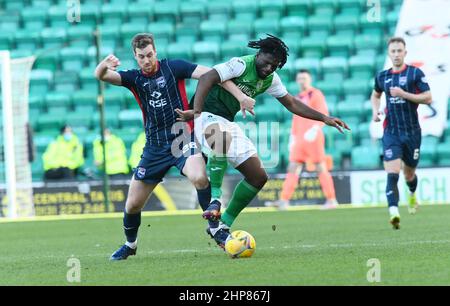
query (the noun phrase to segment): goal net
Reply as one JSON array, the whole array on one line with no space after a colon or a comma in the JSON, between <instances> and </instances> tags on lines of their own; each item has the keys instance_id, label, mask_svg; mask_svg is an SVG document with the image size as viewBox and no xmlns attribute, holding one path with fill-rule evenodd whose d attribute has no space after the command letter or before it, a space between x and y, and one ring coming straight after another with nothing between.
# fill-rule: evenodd
<instances>
[{"instance_id":1,"label":"goal net","mask_svg":"<svg viewBox=\"0 0 450 306\"><path fill-rule=\"evenodd\" d=\"M32 148L30 137L28 104L29 82L31 69L35 58L34 56L23 58L11 59L9 51L0 51L0 67L1 71L0 78L1 101L0 132L0 196L1 200L0 205L0 217L11 217L9 218L32 216L34 215L31 164Z\"/></svg>"}]
</instances>

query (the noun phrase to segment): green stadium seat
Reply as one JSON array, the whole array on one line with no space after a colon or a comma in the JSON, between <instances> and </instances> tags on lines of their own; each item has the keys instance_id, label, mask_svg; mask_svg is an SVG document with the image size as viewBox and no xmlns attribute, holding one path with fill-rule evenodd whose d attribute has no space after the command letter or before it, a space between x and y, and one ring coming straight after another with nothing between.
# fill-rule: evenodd
<instances>
[{"instance_id":1,"label":"green stadium seat","mask_svg":"<svg viewBox=\"0 0 450 306\"><path fill-rule=\"evenodd\" d=\"M37 9L44 8L48 10L48 9L53 3L53 1L51 0L33 0L32 3L32 7Z\"/></svg>"},{"instance_id":2,"label":"green stadium seat","mask_svg":"<svg viewBox=\"0 0 450 306\"><path fill-rule=\"evenodd\" d=\"M56 71L54 77L54 90L58 92L64 92L62 93L72 92L78 89L79 87L78 72L76 71Z\"/></svg>"},{"instance_id":3,"label":"green stadium seat","mask_svg":"<svg viewBox=\"0 0 450 306\"><path fill-rule=\"evenodd\" d=\"M313 1L312 2L312 7L314 14L318 15L331 16L335 13L335 11L337 8L338 1L334 0L315 0Z\"/></svg>"},{"instance_id":4,"label":"green stadium seat","mask_svg":"<svg viewBox=\"0 0 450 306\"><path fill-rule=\"evenodd\" d=\"M260 13L263 18L271 18L274 20L279 20L283 15L284 17L285 9L285 5L284 0L260 0L259 5Z\"/></svg>"},{"instance_id":5,"label":"green stadium seat","mask_svg":"<svg viewBox=\"0 0 450 306\"><path fill-rule=\"evenodd\" d=\"M232 7L230 2L224 2L208 1L206 11L207 9L208 19L216 21L216 23L221 23L217 21L222 21L222 23L225 23L231 16Z\"/></svg>"},{"instance_id":6,"label":"green stadium seat","mask_svg":"<svg viewBox=\"0 0 450 306\"><path fill-rule=\"evenodd\" d=\"M192 56L192 49L190 44L182 43L173 43L168 46L167 51L167 57L171 59L175 59L178 58L187 60L191 60Z\"/></svg>"},{"instance_id":7,"label":"green stadium seat","mask_svg":"<svg viewBox=\"0 0 450 306\"><path fill-rule=\"evenodd\" d=\"M285 3L287 16L293 16L302 17L304 18L310 15L311 0L285 0Z\"/></svg>"},{"instance_id":8,"label":"green stadium seat","mask_svg":"<svg viewBox=\"0 0 450 306\"><path fill-rule=\"evenodd\" d=\"M325 38L321 37L311 36L309 36L302 39L301 42L302 57L305 58L315 58L319 59L324 57L326 48L325 42Z\"/></svg>"},{"instance_id":9,"label":"green stadium seat","mask_svg":"<svg viewBox=\"0 0 450 306\"><path fill-rule=\"evenodd\" d=\"M98 4L85 2L82 6L81 11L81 21L83 25L91 26L94 27L98 24L100 24L100 7Z\"/></svg>"},{"instance_id":10,"label":"green stadium seat","mask_svg":"<svg viewBox=\"0 0 450 306\"><path fill-rule=\"evenodd\" d=\"M39 30L19 30L15 32L15 36L16 48L18 49L27 50L31 52L33 52L41 46L41 39Z\"/></svg>"},{"instance_id":11,"label":"green stadium seat","mask_svg":"<svg viewBox=\"0 0 450 306\"><path fill-rule=\"evenodd\" d=\"M309 35L310 36L317 38L322 38L324 39L330 35L333 30L333 21L332 16L319 14L321 15L312 15L312 16L308 18L307 23L308 27Z\"/></svg>"},{"instance_id":12,"label":"green stadium seat","mask_svg":"<svg viewBox=\"0 0 450 306\"><path fill-rule=\"evenodd\" d=\"M339 82L331 81L327 81L323 80L325 81L317 81L315 87L320 89L326 97L333 95L336 96L340 96L342 92L342 84Z\"/></svg>"},{"instance_id":13,"label":"green stadium seat","mask_svg":"<svg viewBox=\"0 0 450 306\"><path fill-rule=\"evenodd\" d=\"M178 18L180 15L180 2L176 1L160 1L154 6L153 11L155 21L160 22L166 22L170 23L174 25L178 20Z\"/></svg>"},{"instance_id":14,"label":"green stadium seat","mask_svg":"<svg viewBox=\"0 0 450 306\"><path fill-rule=\"evenodd\" d=\"M259 8L257 0L248 0L244 1L238 0L233 0L232 5L234 14L234 18L238 20L252 21L256 19L258 15L258 8Z\"/></svg>"},{"instance_id":15,"label":"green stadium seat","mask_svg":"<svg viewBox=\"0 0 450 306\"><path fill-rule=\"evenodd\" d=\"M175 32L176 40L178 43L191 44L198 40L199 35L200 31L199 27L197 25L189 24L177 24Z\"/></svg>"},{"instance_id":16,"label":"green stadium seat","mask_svg":"<svg viewBox=\"0 0 450 306\"><path fill-rule=\"evenodd\" d=\"M125 107L125 102L124 95L128 93L128 89L125 88L120 86L114 86L107 88L104 93L104 99L105 103L108 107L112 106L116 106L120 108L120 109L124 109Z\"/></svg>"},{"instance_id":17,"label":"green stadium seat","mask_svg":"<svg viewBox=\"0 0 450 306\"><path fill-rule=\"evenodd\" d=\"M37 155L35 159L32 163L31 165L32 177L32 181L34 182L38 182L43 181L44 177L44 172L43 167L42 156L38 155Z\"/></svg>"},{"instance_id":18,"label":"green stadium seat","mask_svg":"<svg viewBox=\"0 0 450 306\"><path fill-rule=\"evenodd\" d=\"M359 35L355 36L354 41L354 45L356 54L359 55L363 55L374 56L378 54L379 54L380 49L382 41L378 35L362 34L364 35Z\"/></svg>"},{"instance_id":19,"label":"green stadium seat","mask_svg":"<svg viewBox=\"0 0 450 306\"><path fill-rule=\"evenodd\" d=\"M131 3L127 5L128 7L127 11L128 19L129 20L143 25L148 24L151 19L152 21L153 15L154 4L152 5L145 5L145 9L143 9L143 7L142 3L137 2L135 3Z\"/></svg>"},{"instance_id":20,"label":"green stadium seat","mask_svg":"<svg viewBox=\"0 0 450 306\"><path fill-rule=\"evenodd\" d=\"M33 68L36 69L44 69L52 71L56 71L60 69L60 56L58 51L57 50L53 50L51 51L45 52L37 56L36 61Z\"/></svg>"},{"instance_id":21,"label":"green stadium seat","mask_svg":"<svg viewBox=\"0 0 450 306\"><path fill-rule=\"evenodd\" d=\"M344 79L347 72L347 59L344 57L324 57L321 62L322 72L324 80L331 81L341 82Z\"/></svg>"},{"instance_id":22,"label":"green stadium seat","mask_svg":"<svg viewBox=\"0 0 450 306\"><path fill-rule=\"evenodd\" d=\"M326 42L329 56L336 57L344 57L348 58L352 52L353 50L353 36L349 35L332 35L327 38Z\"/></svg>"},{"instance_id":23,"label":"green stadium seat","mask_svg":"<svg viewBox=\"0 0 450 306\"><path fill-rule=\"evenodd\" d=\"M45 93L41 93L39 94L30 94L28 103L29 105L29 110L31 111L35 110L39 111L39 113L43 112L46 108L45 99Z\"/></svg>"},{"instance_id":24,"label":"green stadium seat","mask_svg":"<svg viewBox=\"0 0 450 306\"><path fill-rule=\"evenodd\" d=\"M60 114L56 116L52 113L43 113L45 114L41 114L37 120L38 130L41 131L51 131L54 133L59 131L60 127L64 125L65 123L65 118L64 113Z\"/></svg>"},{"instance_id":25,"label":"green stadium seat","mask_svg":"<svg viewBox=\"0 0 450 306\"><path fill-rule=\"evenodd\" d=\"M395 35L395 31L399 18L399 11L391 11L387 14L386 23L387 29L390 36L392 36L394 33Z\"/></svg>"},{"instance_id":26,"label":"green stadium seat","mask_svg":"<svg viewBox=\"0 0 450 306\"><path fill-rule=\"evenodd\" d=\"M299 57L301 56L301 47L302 39L299 37L289 36L289 35L286 37L281 37L280 40L281 38L284 42L289 48L289 58L293 59L294 60Z\"/></svg>"},{"instance_id":27,"label":"green stadium seat","mask_svg":"<svg viewBox=\"0 0 450 306\"><path fill-rule=\"evenodd\" d=\"M227 61L233 57L245 55L247 50L245 46L241 41L235 40L230 40L226 41L223 41L220 45L221 51L222 61Z\"/></svg>"},{"instance_id":28,"label":"green stadium seat","mask_svg":"<svg viewBox=\"0 0 450 306\"><path fill-rule=\"evenodd\" d=\"M120 107L107 106L106 105L104 114L105 124L106 126L112 128L119 128L120 123L118 117L120 111ZM100 112L94 112L91 119L92 125L94 127L96 127L100 126Z\"/></svg>"},{"instance_id":29,"label":"green stadium seat","mask_svg":"<svg viewBox=\"0 0 450 306\"><path fill-rule=\"evenodd\" d=\"M50 92L46 94L45 99L45 104L47 109L54 107L61 107L66 109L70 109L72 104L72 101L70 96L62 92ZM56 77L57 73L55 73Z\"/></svg>"},{"instance_id":30,"label":"green stadium seat","mask_svg":"<svg viewBox=\"0 0 450 306\"><path fill-rule=\"evenodd\" d=\"M264 37L266 33L276 36L278 36L280 26L279 25L279 20L276 18L262 18L260 19L256 19L254 22L254 27L255 37Z\"/></svg>"},{"instance_id":31,"label":"green stadium seat","mask_svg":"<svg viewBox=\"0 0 450 306\"><path fill-rule=\"evenodd\" d=\"M354 36L358 31L358 24L359 20L358 15L344 15L340 14L335 17L334 22L334 27L336 34L337 35L341 35Z\"/></svg>"},{"instance_id":32,"label":"green stadium seat","mask_svg":"<svg viewBox=\"0 0 450 306\"><path fill-rule=\"evenodd\" d=\"M175 32L175 29L174 25L169 22L166 22L162 21L160 22L150 23L148 29L149 32L152 33L158 46L164 45L168 45L173 40Z\"/></svg>"},{"instance_id":33,"label":"green stadium seat","mask_svg":"<svg viewBox=\"0 0 450 306\"><path fill-rule=\"evenodd\" d=\"M420 166L423 167L430 167L435 165L436 163L436 146L421 146L420 151Z\"/></svg>"},{"instance_id":34,"label":"green stadium seat","mask_svg":"<svg viewBox=\"0 0 450 306\"><path fill-rule=\"evenodd\" d=\"M47 19L47 11L49 11L45 8L27 7L21 12L23 24L23 27L26 29L40 30L45 28L46 27Z\"/></svg>"},{"instance_id":35,"label":"green stadium seat","mask_svg":"<svg viewBox=\"0 0 450 306\"><path fill-rule=\"evenodd\" d=\"M12 32L6 32L0 31L0 50L9 50L14 49L15 41L14 36Z\"/></svg>"},{"instance_id":36,"label":"green stadium seat","mask_svg":"<svg viewBox=\"0 0 450 306\"><path fill-rule=\"evenodd\" d=\"M216 20L210 19L211 20L206 20L200 23L200 30L202 38L202 40L207 41L211 41L215 42L220 43L224 40L225 37L227 32L226 23L224 22L217 22Z\"/></svg>"},{"instance_id":37,"label":"green stadium seat","mask_svg":"<svg viewBox=\"0 0 450 306\"><path fill-rule=\"evenodd\" d=\"M58 6L53 6L49 7L48 12L48 21L50 25L51 28L59 29L63 29L70 26L72 22L68 22L67 18L68 14L68 9L66 5L62 6L63 5L56 5ZM73 23L77 22L76 21L76 18L74 18Z\"/></svg>"},{"instance_id":38,"label":"green stadium seat","mask_svg":"<svg viewBox=\"0 0 450 306\"><path fill-rule=\"evenodd\" d=\"M75 128L83 127L87 129L90 129L92 121L91 122L92 118L85 113L83 112L71 112L67 114L66 119L66 123Z\"/></svg>"},{"instance_id":39,"label":"green stadium seat","mask_svg":"<svg viewBox=\"0 0 450 306\"><path fill-rule=\"evenodd\" d=\"M101 7L101 14L102 24L105 25L117 25L122 23L126 20L128 12L128 5L130 4L124 3L117 2L113 3L103 4Z\"/></svg>"},{"instance_id":40,"label":"green stadium seat","mask_svg":"<svg viewBox=\"0 0 450 306\"><path fill-rule=\"evenodd\" d=\"M209 42L202 41L194 43L192 51L195 58L195 61L201 62L202 61L209 61L216 62L219 60L219 56L220 52L219 44L213 42Z\"/></svg>"},{"instance_id":41,"label":"green stadium seat","mask_svg":"<svg viewBox=\"0 0 450 306\"><path fill-rule=\"evenodd\" d=\"M380 162L380 158L378 150L376 147L370 147L360 146L358 147L354 147L351 152L351 164L352 168L357 169L377 169L381 167Z\"/></svg>"},{"instance_id":42,"label":"green stadium seat","mask_svg":"<svg viewBox=\"0 0 450 306\"><path fill-rule=\"evenodd\" d=\"M81 69L79 76L80 86L83 90L88 90L88 91L96 93L97 91L98 86L97 84L97 80L94 75L94 71L95 67L89 67Z\"/></svg>"},{"instance_id":43,"label":"green stadium seat","mask_svg":"<svg viewBox=\"0 0 450 306\"><path fill-rule=\"evenodd\" d=\"M61 62L62 68L65 71L80 71L80 70L85 64L86 58L86 54L87 52L85 48L79 47L72 47L68 48L65 48L60 51Z\"/></svg>"},{"instance_id":44,"label":"green stadium seat","mask_svg":"<svg viewBox=\"0 0 450 306\"><path fill-rule=\"evenodd\" d=\"M30 78L30 95L34 95L36 94L38 95L47 93L50 89L52 85L53 77L53 72L49 70L45 70L35 69L31 71Z\"/></svg>"},{"instance_id":45,"label":"green stadium seat","mask_svg":"<svg viewBox=\"0 0 450 306\"><path fill-rule=\"evenodd\" d=\"M337 3L339 7L340 13L342 15L355 16L359 16L363 11L367 11L367 1L365 0L339 0Z\"/></svg>"},{"instance_id":46,"label":"green stadium seat","mask_svg":"<svg viewBox=\"0 0 450 306\"><path fill-rule=\"evenodd\" d=\"M130 23L125 23L120 26L120 31L122 46L126 47L131 45L132 38L138 33L148 32L147 31L147 25L142 23L138 23L134 21Z\"/></svg>"},{"instance_id":47,"label":"green stadium seat","mask_svg":"<svg viewBox=\"0 0 450 306\"><path fill-rule=\"evenodd\" d=\"M12 32L16 31L21 28L20 27L20 15L18 12L4 11L0 11L0 21L1 19L0 25L0 29L1 31Z\"/></svg>"},{"instance_id":48,"label":"green stadium seat","mask_svg":"<svg viewBox=\"0 0 450 306\"><path fill-rule=\"evenodd\" d=\"M118 114L118 119L120 123L121 128L136 127L142 126L142 112L139 110L121 110Z\"/></svg>"},{"instance_id":49,"label":"green stadium seat","mask_svg":"<svg viewBox=\"0 0 450 306\"><path fill-rule=\"evenodd\" d=\"M280 27L282 35L284 38L288 37L292 37L298 39L302 38L303 37L305 33L306 23L306 19L301 17L295 16L287 16L289 17L284 17L280 19Z\"/></svg>"},{"instance_id":50,"label":"green stadium seat","mask_svg":"<svg viewBox=\"0 0 450 306\"><path fill-rule=\"evenodd\" d=\"M366 101L367 99L370 95L371 90L371 86L373 82L371 79L367 80L368 79L346 79L343 83L342 85L344 93L346 99L350 100L359 101Z\"/></svg>"},{"instance_id":51,"label":"green stadium seat","mask_svg":"<svg viewBox=\"0 0 450 306\"><path fill-rule=\"evenodd\" d=\"M120 24L109 24L105 25L100 25L99 28L100 34L101 36L100 43L102 47L107 48L116 49L121 44L122 44L121 40L120 29ZM131 37L128 42L124 41L124 43L123 41L124 47L127 46L129 51L131 44ZM91 36L91 38L87 41L91 41L95 38Z\"/></svg>"},{"instance_id":52,"label":"green stadium seat","mask_svg":"<svg viewBox=\"0 0 450 306\"><path fill-rule=\"evenodd\" d=\"M385 65L386 61L388 61L390 66L390 61L387 57L385 53L384 53L377 56L375 62L375 67L376 71L379 71L384 70Z\"/></svg>"},{"instance_id":53,"label":"green stadium seat","mask_svg":"<svg viewBox=\"0 0 450 306\"><path fill-rule=\"evenodd\" d=\"M11 11L21 11L27 5L27 1L19 0L7 0L9 1L4 1L4 6L6 10Z\"/></svg>"},{"instance_id":54,"label":"green stadium seat","mask_svg":"<svg viewBox=\"0 0 450 306\"><path fill-rule=\"evenodd\" d=\"M42 45L44 49L60 46L62 47L66 40L66 35L67 37L66 30L64 29L46 28L41 31L41 37Z\"/></svg>"},{"instance_id":55,"label":"green stadium seat","mask_svg":"<svg viewBox=\"0 0 450 306\"><path fill-rule=\"evenodd\" d=\"M356 55L358 56L353 56L349 58L349 73L352 78L358 79L370 79L374 77L375 73L375 57L368 55Z\"/></svg>"},{"instance_id":56,"label":"green stadium seat","mask_svg":"<svg viewBox=\"0 0 450 306\"><path fill-rule=\"evenodd\" d=\"M199 25L201 21L205 18L206 12L206 4L202 2L186 1L187 2L182 1L180 7L180 13L182 24Z\"/></svg>"},{"instance_id":57,"label":"green stadium seat","mask_svg":"<svg viewBox=\"0 0 450 306\"><path fill-rule=\"evenodd\" d=\"M236 19L232 20L228 20L227 26L228 36L229 40L240 40L242 44L246 45L246 43L253 35L253 22L249 22L248 20Z\"/></svg>"},{"instance_id":58,"label":"green stadium seat","mask_svg":"<svg viewBox=\"0 0 450 306\"><path fill-rule=\"evenodd\" d=\"M450 141L446 141L448 142L441 143L437 145L436 151L437 155L438 165L443 166L450 166Z\"/></svg>"},{"instance_id":59,"label":"green stadium seat","mask_svg":"<svg viewBox=\"0 0 450 306\"><path fill-rule=\"evenodd\" d=\"M94 41L94 30L92 26L84 25L76 23L72 25L67 28L67 39L70 47L79 47L86 48L93 45ZM103 39L102 42L103 44Z\"/></svg>"},{"instance_id":60,"label":"green stadium seat","mask_svg":"<svg viewBox=\"0 0 450 306\"><path fill-rule=\"evenodd\" d=\"M362 34L367 34L380 37L384 34L384 30L385 22L384 13L380 14L381 19L376 21L372 20L369 20L368 15L365 11L364 13L362 13L359 19L360 28ZM383 7L381 7L381 11L383 11Z\"/></svg>"},{"instance_id":61,"label":"green stadium seat","mask_svg":"<svg viewBox=\"0 0 450 306\"><path fill-rule=\"evenodd\" d=\"M340 117L344 118L345 117L360 118L364 111L363 106L363 104L358 101L349 100L345 100L337 103L336 109L337 113L337 116Z\"/></svg>"},{"instance_id":62,"label":"green stadium seat","mask_svg":"<svg viewBox=\"0 0 450 306\"><path fill-rule=\"evenodd\" d=\"M319 76L321 72L320 60L317 58L300 58L296 60L295 59L294 66L297 71L301 69L305 69L309 70L314 80L318 80Z\"/></svg>"}]
</instances>

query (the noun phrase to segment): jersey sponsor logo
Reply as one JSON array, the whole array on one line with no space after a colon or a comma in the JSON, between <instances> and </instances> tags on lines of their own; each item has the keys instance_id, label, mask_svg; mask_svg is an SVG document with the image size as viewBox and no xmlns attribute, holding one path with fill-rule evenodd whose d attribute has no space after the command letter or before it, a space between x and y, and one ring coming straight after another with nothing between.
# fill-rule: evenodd
<instances>
[{"instance_id":1,"label":"jersey sponsor logo","mask_svg":"<svg viewBox=\"0 0 450 306\"><path fill-rule=\"evenodd\" d=\"M403 86L407 83L407 76L403 76L399 78L399 83L402 87Z\"/></svg>"},{"instance_id":2,"label":"jersey sponsor logo","mask_svg":"<svg viewBox=\"0 0 450 306\"><path fill-rule=\"evenodd\" d=\"M385 82L386 84L392 81L392 79L386 79Z\"/></svg>"},{"instance_id":3,"label":"jersey sponsor logo","mask_svg":"<svg viewBox=\"0 0 450 306\"><path fill-rule=\"evenodd\" d=\"M195 142L189 142L189 143L183 146L182 150L183 154L184 154L191 149L197 149L197 146Z\"/></svg>"},{"instance_id":4,"label":"jersey sponsor logo","mask_svg":"<svg viewBox=\"0 0 450 306\"><path fill-rule=\"evenodd\" d=\"M165 98L161 99L158 99L163 95L159 92L155 91L153 93L152 91L151 97L152 97L156 100L150 100L148 101L149 105L153 107L154 108L159 108L164 106L167 105L167 102Z\"/></svg>"},{"instance_id":5,"label":"jersey sponsor logo","mask_svg":"<svg viewBox=\"0 0 450 306\"><path fill-rule=\"evenodd\" d=\"M393 104L403 104L407 102L402 98L398 97L397 97L390 97L389 100L390 103Z\"/></svg>"},{"instance_id":6,"label":"jersey sponsor logo","mask_svg":"<svg viewBox=\"0 0 450 306\"><path fill-rule=\"evenodd\" d=\"M160 88L164 88L166 84L166 80L165 80L164 76L162 76L157 79L156 80L157 86Z\"/></svg>"}]
</instances>

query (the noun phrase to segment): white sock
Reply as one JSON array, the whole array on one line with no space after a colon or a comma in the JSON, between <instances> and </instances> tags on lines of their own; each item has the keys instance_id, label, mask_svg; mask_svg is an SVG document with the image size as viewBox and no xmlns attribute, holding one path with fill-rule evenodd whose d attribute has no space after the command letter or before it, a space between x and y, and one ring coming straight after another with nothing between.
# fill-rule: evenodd
<instances>
[{"instance_id":1,"label":"white sock","mask_svg":"<svg viewBox=\"0 0 450 306\"><path fill-rule=\"evenodd\" d=\"M125 244L127 246L133 249L136 249L137 245L137 238L134 242L130 242L126 241Z\"/></svg>"},{"instance_id":2,"label":"white sock","mask_svg":"<svg viewBox=\"0 0 450 306\"><path fill-rule=\"evenodd\" d=\"M397 206L390 206L389 208L389 212L391 217L394 216L399 216L399 211Z\"/></svg>"}]
</instances>

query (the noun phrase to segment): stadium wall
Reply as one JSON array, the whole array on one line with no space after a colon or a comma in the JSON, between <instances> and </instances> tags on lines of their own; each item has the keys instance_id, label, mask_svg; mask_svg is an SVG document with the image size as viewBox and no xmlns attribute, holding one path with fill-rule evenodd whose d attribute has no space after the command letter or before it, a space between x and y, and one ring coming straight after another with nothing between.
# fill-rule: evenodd
<instances>
[{"instance_id":1,"label":"stadium wall","mask_svg":"<svg viewBox=\"0 0 450 306\"><path fill-rule=\"evenodd\" d=\"M76 185L72 182L46 183L39 183L33 185L36 216L82 214L107 212L103 204L102 181L84 181ZM349 172L332 172L336 190L337 201L342 204L351 203L356 206L364 206L379 205L385 203L385 186L386 175L384 171L349 171ZM178 210L185 210L198 208L196 190L181 177L170 177L165 179L161 189L152 195L143 210L147 211ZM424 204L435 204L450 203L450 176L449 178L450 168L424 168L417 171L419 182L417 193L419 201ZM312 173L304 173L292 199L292 205L304 206L308 205L321 204L325 201L317 176ZM266 201L276 200L280 195L285 174L271 174L269 180L264 188L250 204L249 207L262 207ZM120 212L124 210L129 181L124 180L111 181L109 212ZM225 178L223 186L223 199L225 203L229 200L235 186L241 179L241 175L230 175ZM0 190L1 205L0 216L7 216L6 194ZM407 188L402 177L399 185L401 196L401 204L404 204Z\"/></svg>"}]
</instances>

